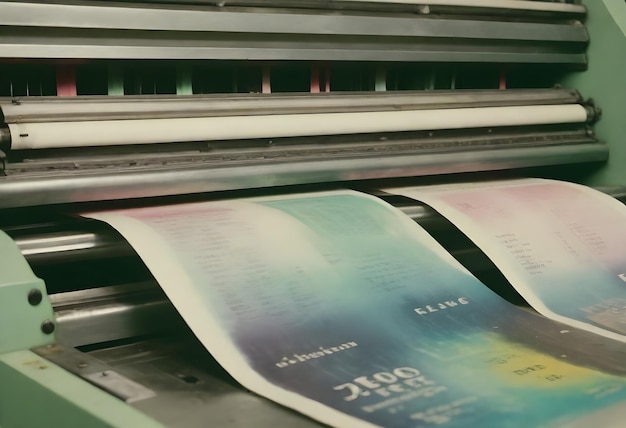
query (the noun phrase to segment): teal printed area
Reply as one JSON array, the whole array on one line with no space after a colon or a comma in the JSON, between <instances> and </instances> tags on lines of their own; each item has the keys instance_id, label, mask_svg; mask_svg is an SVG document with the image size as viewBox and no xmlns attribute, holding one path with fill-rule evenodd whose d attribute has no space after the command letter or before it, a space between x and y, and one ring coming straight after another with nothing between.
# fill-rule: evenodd
<instances>
[{"instance_id":1,"label":"teal printed area","mask_svg":"<svg viewBox=\"0 0 626 428\"><path fill-rule=\"evenodd\" d=\"M299 351L349 341L358 343L358 347L280 368L264 357L253 344L260 332L240 336L236 342L248 353L250 363L267 378L293 390L294 379L309 391L308 395L329 405L384 426L430 425L463 426L540 426L588 412L626 399L626 349L620 344L572 329L518 309L502 300L469 274L433 252L431 238L408 233L410 227L399 222L395 212L368 199L356 196L342 196L271 202L263 205L282 210L314 231L316 248L334 261L333 270L339 273L335 286L325 289L325 301L334 308L323 318L312 317L306 326L276 336L271 332L262 333L264 344L273 342L280 355L292 357ZM362 392L355 400L346 401L345 390L335 391L329 388L329 382L339 384L364 376L369 380L376 373L392 373L398 366L418 369L426 381L413 383L401 380L372 389L356 383ZM403 386L396 391L389 389L398 383Z\"/></svg>"},{"instance_id":2,"label":"teal printed area","mask_svg":"<svg viewBox=\"0 0 626 428\"><path fill-rule=\"evenodd\" d=\"M244 226L246 238L208 248L198 257L196 247L186 245L175 248L196 280L204 301L252 367L269 382L369 422L386 427L429 426L456 427L537 427L565 423L603 408L626 403L626 350L623 344L550 321L517 308L498 297L451 259L420 227L380 202L353 193L246 203L219 218L188 218L188 228L201 223L210 229L202 239L220 240L219 236L237 235ZM158 223L160 233L168 237L167 224Z\"/></svg>"},{"instance_id":3,"label":"teal printed area","mask_svg":"<svg viewBox=\"0 0 626 428\"><path fill-rule=\"evenodd\" d=\"M565 317L621 334L626 335L626 284L604 267L596 263L594 267L583 266L558 273L542 276L533 283L533 291L542 302L554 313Z\"/></svg>"}]
</instances>

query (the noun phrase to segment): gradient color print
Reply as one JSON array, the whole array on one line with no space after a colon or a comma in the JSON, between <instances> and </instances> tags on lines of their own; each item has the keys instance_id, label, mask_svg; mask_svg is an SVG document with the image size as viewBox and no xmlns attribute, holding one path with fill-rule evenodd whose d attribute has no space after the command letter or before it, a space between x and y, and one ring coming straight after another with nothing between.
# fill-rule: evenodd
<instances>
[{"instance_id":1,"label":"gradient color print","mask_svg":"<svg viewBox=\"0 0 626 428\"><path fill-rule=\"evenodd\" d=\"M616 420L626 414L626 350L622 343L559 324L510 305L481 284L436 243L425 231L397 210L372 197L347 191L116 211L86 215L110 223L132 244L196 335L220 363L245 387L332 426L372 426L520 427L570 424L590 414L594 422Z\"/></svg>"},{"instance_id":2,"label":"gradient color print","mask_svg":"<svg viewBox=\"0 0 626 428\"><path fill-rule=\"evenodd\" d=\"M527 179L477 184L473 187L437 186L422 188L389 189L391 193L396 193L424 201L450 220L490 257L520 294L538 311L544 315L571 325L626 342L626 207L611 197L583 186L549 180Z\"/></svg>"}]
</instances>

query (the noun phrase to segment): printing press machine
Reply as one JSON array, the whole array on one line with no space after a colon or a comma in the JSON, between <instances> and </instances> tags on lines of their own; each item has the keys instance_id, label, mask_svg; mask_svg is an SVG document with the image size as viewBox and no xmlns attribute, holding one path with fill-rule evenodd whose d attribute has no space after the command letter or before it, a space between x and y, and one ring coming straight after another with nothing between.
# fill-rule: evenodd
<instances>
[{"instance_id":1,"label":"printing press machine","mask_svg":"<svg viewBox=\"0 0 626 428\"><path fill-rule=\"evenodd\" d=\"M382 187L532 176L564 179L594 186L626 202L626 119L626 3L621 0L561 1L492 0L230 0L78 1L5 1L0 3L0 174L0 266L0 426L160 426L313 426L317 423L244 390L211 357L197 341L129 244L108 225L78 217L78 213L97 210L343 188L362 190L383 197L415 219L488 286L515 304L526 305L488 259L448 222L427 207L379 192Z\"/></svg>"}]
</instances>

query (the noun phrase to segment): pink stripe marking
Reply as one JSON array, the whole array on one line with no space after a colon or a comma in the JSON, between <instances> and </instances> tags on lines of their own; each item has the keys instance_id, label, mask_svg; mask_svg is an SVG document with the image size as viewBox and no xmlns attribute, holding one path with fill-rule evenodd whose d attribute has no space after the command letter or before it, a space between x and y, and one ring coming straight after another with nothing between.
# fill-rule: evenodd
<instances>
[{"instance_id":1,"label":"pink stripe marking","mask_svg":"<svg viewBox=\"0 0 626 428\"><path fill-rule=\"evenodd\" d=\"M262 87L262 93L271 93L271 76L270 69L269 67L265 67L263 68Z\"/></svg>"},{"instance_id":2,"label":"pink stripe marking","mask_svg":"<svg viewBox=\"0 0 626 428\"><path fill-rule=\"evenodd\" d=\"M330 91L331 93L330 80L330 66L328 65L326 65L325 70L325 92L329 93Z\"/></svg>"},{"instance_id":3,"label":"pink stripe marking","mask_svg":"<svg viewBox=\"0 0 626 428\"><path fill-rule=\"evenodd\" d=\"M74 65L60 64L56 67L57 96L77 96L76 77L76 69Z\"/></svg>"},{"instance_id":4,"label":"pink stripe marking","mask_svg":"<svg viewBox=\"0 0 626 428\"><path fill-rule=\"evenodd\" d=\"M506 72L503 68L500 73L499 85L499 89L501 90L505 90L507 87L507 81Z\"/></svg>"},{"instance_id":5,"label":"pink stripe marking","mask_svg":"<svg viewBox=\"0 0 626 428\"><path fill-rule=\"evenodd\" d=\"M311 71L310 92L313 93L320 93L320 84L319 67L317 66L311 66Z\"/></svg>"}]
</instances>

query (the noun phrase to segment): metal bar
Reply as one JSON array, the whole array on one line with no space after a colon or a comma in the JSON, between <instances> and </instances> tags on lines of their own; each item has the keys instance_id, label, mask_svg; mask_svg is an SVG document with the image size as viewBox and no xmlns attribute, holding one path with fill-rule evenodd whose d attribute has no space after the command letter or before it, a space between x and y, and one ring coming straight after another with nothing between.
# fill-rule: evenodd
<instances>
[{"instance_id":1,"label":"metal bar","mask_svg":"<svg viewBox=\"0 0 626 428\"><path fill-rule=\"evenodd\" d=\"M415 11L423 13L442 10L454 10L472 11L476 13L505 13L509 15L513 13L525 14L530 12L539 13L547 13L559 15L571 15L584 16L588 10L582 5L573 3L542 1L453 0L224 0L222 4L226 6L244 6L291 7L321 9L326 8L330 9L377 10L394 10ZM204 3L208 3L208 0L187 0L183 2ZM162 3L176 2L176 0L156 0Z\"/></svg>"},{"instance_id":2,"label":"metal bar","mask_svg":"<svg viewBox=\"0 0 626 428\"><path fill-rule=\"evenodd\" d=\"M0 25L10 26L133 30L199 32L219 32L287 34L348 35L357 36L436 37L482 39L585 42L589 39L582 25L557 25L553 24L486 21L477 22L472 20L424 19L417 17L386 17L352 16L333 14L326 15L258 12L254 13L216 11L199 9L185 10L180 8L172 9L160 8L130 7L4 2L0 4Z\"/></svg>"},{"instance_id":3,"label":"metal bar","mask_svg":"<svg viewBox=\"0 0 626 428\"><path fill-rule=\"evenodd\" d=\"M469 50L465 47L452 44L440 45L434 47L402 44L383 43L380 39L377 44L341 44L331 40L325 40L313 45L291 39L279 43L256 41L243 44L233 42L228 45L222 42L206 42L204 46L194 46L190 43L172 41L164 43L152 39L131 40L109 39L105 42L94 37L86 40L59 39L43 36L38 39L30 37L0 37L0 58L95 59L207 60L264 60L341 61L433 62L476 63L559 64L570 66L584 66L588 63L583 47L573 52L556 49L542 51L540 43L525 48L498 44Z\"/></svg>"},{"instance_id":4,"label":"metal bar","mask_svg":"<svg viewBox=\"0 0 626 428\"><path fill-rule=\"evenodd\" d=\"M156 333L163 335L184 328L184 323L176 311L155 282L132 284L83 290L54 294L50 296L59 330L57 334L58 340L68 346L81 346Z\"/></svg>"},{"instance_id":5,"label":"metal bar","mask_svg":"<svg viewBox=\"0 0 626 428\"><path fill-rule=\"evenodd\" d=\"M266 95L253 94L229 95L203 95L166 97L160 96L90 97L77 97L69 99L61 99L57 97L22 97L16 102L12 99L0 100L0 106L5 123L101 120L225 116L237 116L263 114L329 113L355 111L386 111L480 107L568 104L580 103L582 99L578 91L566 89L536 89L497 91L487 90L445 91L425 92L421 91L346 93L337 93L318 95L291 94L287 95L278 94Z\"/></svg>"},{"instance_id":6,"label":"metal bar","mask_svg":"<svg viewBox=\"0 0 626 428\"><path fill-rule=\"evenodd\" d=\"M380 0L341 0L336 3L371 3L387 5L410 5L415 6L420 5L432 7L441 6L454 7L492 9L515 11L531 11L554 12L561 12L581 14L585 14L586 10L585 6L577 4L560 3L541 1L526 1L520 0L516 1L480 0Z\"/></svg>"},{"instance_id":7,"label":"metal bar","mask_svg":"<svg viewBox=\"0 0 626 428\"><path fill-rule=\"evenodd\" d=\"M79 175L70 173L45 176L0 178L0 208L21 207L52 204L189 194L226 190L251 189L287 185L416 176L506 169L587 162L602 162L608 160L608 148L603 144L592 143L586 144L549 146L545 147L523 147L511 149L488 149L443 153L410 154L349 159L325 159L312 162L308 161L227 166L209 168L202 166L164 167L158 170L120 171Z\"/></svg>"}]
</instances>

